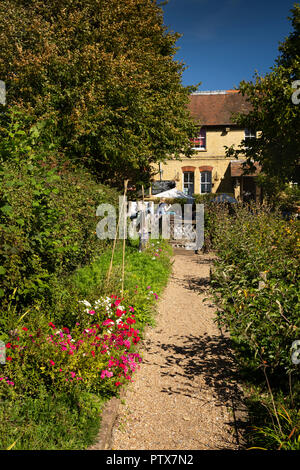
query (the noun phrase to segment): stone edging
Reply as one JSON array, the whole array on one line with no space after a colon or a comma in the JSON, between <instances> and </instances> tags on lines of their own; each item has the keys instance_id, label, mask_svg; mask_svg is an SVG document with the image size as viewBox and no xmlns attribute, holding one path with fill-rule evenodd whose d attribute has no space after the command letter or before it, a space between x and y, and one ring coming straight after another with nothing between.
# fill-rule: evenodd
<instances>
[{"instance_id":1,"label":"stone edging","mask_svg":"<svg viewBox=\"0 0 300 470\"><path fill-rule=\"evenodd\" d=\"M110 450L112 441L112 433L115 422L118 415L119 407L121 403L121 398L112 397L104 407L102 414L101 425L100 431L97 437L95 444L89 447L87 450Z\"/></svg>"}]
</instances>

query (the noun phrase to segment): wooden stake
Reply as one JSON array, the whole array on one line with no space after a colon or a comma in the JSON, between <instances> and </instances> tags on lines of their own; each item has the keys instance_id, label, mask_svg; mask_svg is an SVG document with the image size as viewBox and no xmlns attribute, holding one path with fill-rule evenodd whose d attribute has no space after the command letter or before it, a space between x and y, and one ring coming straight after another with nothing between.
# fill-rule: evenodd
<instances>
[{"instance_id":1,"label":"wooden stake","mask_svg":"<svg viewBox=\"0 0 300 470\"><path fill-rule=\"evenodd\" d=\"M118 222L116 230L116 234L113 245L112 254L109 269L107 275L106 281L106 285L108 285L108 281L109 282L112 270L114 256L116 245L117 238L120 224L121 216L124 207L127 190L128 181L127 179L124 183L125 190L124 191L124 196L123 201L119 215ZM126 214L126 211L124 211L124 214Z\"/></svg>"},{"instance_id":2,"label":"wooden stake","mask_svg":"<svg viewBox=\"0 0 300 470\"><path fill-rule=\"evenodd\" d=\"M125 245L126 239L125 234L126 222L127 216L125 208L123 211L124 212L123 217L124 226L123 227L124 230L123 235L124 236L123 240L123 244L122 263L122 279L121 296L123 297L124 286L125 266ZM125 180L124 183L124 194L123 209L125 205L125 200L127 192L128 180Z\"/></svg>"}]
</instances>

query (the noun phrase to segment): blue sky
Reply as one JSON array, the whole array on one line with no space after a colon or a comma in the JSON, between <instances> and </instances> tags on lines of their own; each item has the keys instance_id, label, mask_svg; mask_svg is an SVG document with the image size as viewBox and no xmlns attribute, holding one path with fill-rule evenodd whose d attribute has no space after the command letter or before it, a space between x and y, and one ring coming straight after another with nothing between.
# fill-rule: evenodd
<instances>
[{"instance_id":1,"label":"blue sky","mask_svg":"<svg viewBox=\"0 0 300 470\"><path fill-rule=\"evenodd\" d=\"M198 90L217 90L232 89L238 86L241 80L251 80L256 69L262 76L268 72L278 56L278 46L292 30L291 23L287 18L290 14L290 10L295 2L288 0L185 0L169 0L168 4L163 6L164 14L164 23L170 30L183 34L182 38L178 40L177 45L180 49L175 57L178 61L183 61L188 68L183 74L182 81L184 85L195 85L202 82Z\"/></svg>"}]
</instances>

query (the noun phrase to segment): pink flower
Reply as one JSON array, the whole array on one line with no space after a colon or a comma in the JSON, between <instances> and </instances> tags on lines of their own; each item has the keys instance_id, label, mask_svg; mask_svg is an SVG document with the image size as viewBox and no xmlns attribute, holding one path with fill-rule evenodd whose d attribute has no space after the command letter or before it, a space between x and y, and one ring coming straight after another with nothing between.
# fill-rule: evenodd
<instances>
[{"instance_id":1,"label":"pink flower","mask_svg":"<svg viewBox=\"0 0 300 470\"><path fill-rule=\"evenodd\" d=\"M55 362L52 360L50 360L50 365L53 366L55 365Z\"/></svg>"},{"instance_id":2,"label":"pink flower","mask_svg":"<svg viewBox=\"0 0 300 470\"><path fill-rule=\"evenodd\" d=\"M102 379L106 377L106 376L110 378L111 377L113 376L113 372L111 372L107 370L103 370L101 374L101 377Z\"/></svg>"},{"instance_id":3,"label":"pink flower","mask_svg":"<svg viewBox=\"0 0 300 470\"><path fill-rule=\"evenodd\" d=\"M89 310L89 314L94 315L95 314L95 310Z\"/></svg>"}]
</instances>

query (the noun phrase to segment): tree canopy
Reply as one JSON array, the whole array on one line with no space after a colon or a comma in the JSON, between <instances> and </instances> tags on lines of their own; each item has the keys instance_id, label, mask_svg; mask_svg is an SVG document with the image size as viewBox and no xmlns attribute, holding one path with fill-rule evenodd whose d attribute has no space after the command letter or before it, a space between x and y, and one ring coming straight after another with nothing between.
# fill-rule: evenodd
<instances>
[{"instance_id":1,"label":"tree canopy","mask_svg":"<svg viewBox=\"0 0 300 470\"><path fill-rule=\"evenodd\" d=\"M227 156L232 157L245 156L246 163L250 169L255 161L259 163L265 176L280 183L293 182L299 182L300 142L299 124L300 120L300 105L293 97L299 96L300 81L300 6L296 4L291 11L292 15L291 19L293 30L279 47L279 55L275 64L265 76L260 76L256 72L253 81L248 82L242 81L239 87L242 94L247 96L253 109L247 114L238 113L233 120L244 128L258 131L257 138L245 141L237 148L232 147L227 149Z\"/></svg>"},{"instance_id":2,"label":"tree canopy","mask_svg":"<svg viewBox=\"0 0 300 470\"><path fill-rule=\"evenodd\" d=\"M135 182L148 182L152 172L152 164L190 151L189 140L196 130L187 110L188 96L193 88L183 87L180 79L185 66L174 59L178 34L168 31L164 25L162 8L153 0L38 0L2 0L0 4L0 79L6 83L8 108L15 105L30 115L34 121L44 122L44 132L57 149L69 158L87 166L96 173L101 181L110 181L114 184L122 183L123 177Z\"/></svg>"}]
</instances>

